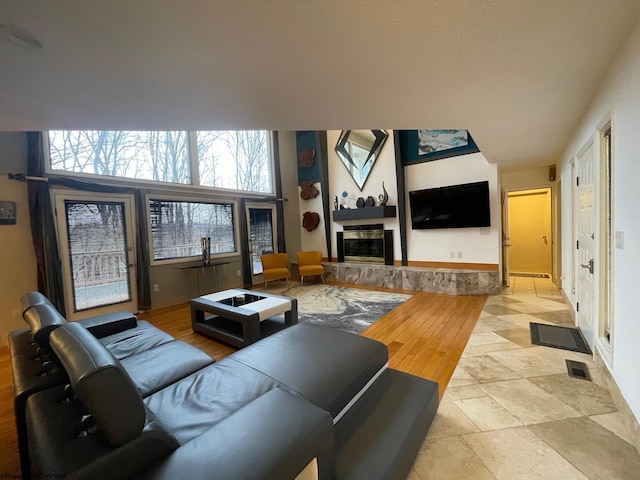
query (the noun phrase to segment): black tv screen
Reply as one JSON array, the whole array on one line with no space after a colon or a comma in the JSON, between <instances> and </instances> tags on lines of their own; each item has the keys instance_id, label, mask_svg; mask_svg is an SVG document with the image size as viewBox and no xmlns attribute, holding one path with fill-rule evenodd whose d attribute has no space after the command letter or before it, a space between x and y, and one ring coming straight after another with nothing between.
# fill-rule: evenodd
<instances>
[{"instance_id":1,"label":"black tv screen","mask_svg":"<svg viewBox=\"0 0 640 480\"><path fill-rule=\"evenodd\" d=\"M472 183L433 188L409 192L410 206L413 229L437 229L475 227L490 227L490 210L488 181Z\"/></svg>"}]
</instances>

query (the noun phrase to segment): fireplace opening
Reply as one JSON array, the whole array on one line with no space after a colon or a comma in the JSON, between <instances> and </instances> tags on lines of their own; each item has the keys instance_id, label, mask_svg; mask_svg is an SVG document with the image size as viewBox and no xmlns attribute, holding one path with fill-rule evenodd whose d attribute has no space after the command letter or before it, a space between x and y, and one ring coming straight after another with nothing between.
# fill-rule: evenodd
<instances>
[{"instance_id":1,"label":"fireplace opening","mask_svg":"<svg viewBox=\"0 0 640 480\"><path fill-rule=\"evenodd\" d=\"M377 225L345 226L343 232L337 232L338 262L366 262L393 265L393 230L384 230L382 223Z\"/></svg>"}]
</instances>

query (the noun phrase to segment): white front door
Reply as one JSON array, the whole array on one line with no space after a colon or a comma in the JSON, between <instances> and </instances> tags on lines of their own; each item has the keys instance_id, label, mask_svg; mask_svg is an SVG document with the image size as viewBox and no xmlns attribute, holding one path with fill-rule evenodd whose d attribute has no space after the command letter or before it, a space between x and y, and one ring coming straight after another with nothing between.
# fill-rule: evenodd
<instances>
[{"instance_id":1,"label":"white front door","mask_svg":"<svg viewBox=\"0 0 640 480\"><path fill-rule=\"evenodd\" d=\"M59 243L65 295L65 305L68 319L79 319L100 314L123 310L136 313L138 309L135 267L135 239L132 233L134 224L133 197L124 195L78 194L56 192L55 197Z\"/></svg>"},{"instance_id":2,"label":"white front door","mask_svg":"<svg viewBox=\"0 0 640 480\"><path fill-rule=\"evenodd\" d=\"M596 277L595 253L597 249L597 222L598 200L596 178L595 147L591 140L578 154L576 160L576 172L577 176L575 185L577 197L577 212L576 231L577 246L577 263L574 267L576 271L577 323L590 347L593 349L594 343L594 320L597 307L595 303L597 282Z\"/></svg>"}]
</instances>

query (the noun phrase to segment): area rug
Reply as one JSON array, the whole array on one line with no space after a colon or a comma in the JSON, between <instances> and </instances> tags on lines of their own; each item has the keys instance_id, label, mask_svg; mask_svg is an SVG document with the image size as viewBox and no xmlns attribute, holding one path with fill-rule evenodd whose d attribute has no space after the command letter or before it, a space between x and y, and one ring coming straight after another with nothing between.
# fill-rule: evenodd
<instances>
[{"instance_id":1,"label":"area rug","mask_svg":"<svg viewBox=\"0 0 640 480\"><path fill-rule=\"evenodd\" d=\"M354 333L360 333L382 317L411 297L411 295L356 289L330 285L297 285L293 286L276 285L258 289L264 292L292 297L298 299L298 307L299 323L308 323L337 328Z\"/></svg>"},{"instance_id":2,"label":"area rug","mask_svg":"<svg viewBox=\"0 0 640 480\"><path fill-rule=\"evenodd\" d=\"M583 353L592 354L579 329L575 328L535 323L531 322L530 325L531 343L534 344Z\"/></svg>"}]
</instances>

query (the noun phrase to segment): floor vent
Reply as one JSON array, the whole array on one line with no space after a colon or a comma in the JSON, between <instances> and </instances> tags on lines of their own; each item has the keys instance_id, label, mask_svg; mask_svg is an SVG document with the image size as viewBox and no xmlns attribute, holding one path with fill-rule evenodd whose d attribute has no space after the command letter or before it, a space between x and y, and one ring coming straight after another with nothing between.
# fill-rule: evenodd
<instances>
[{"instance_id":1,"label":"floor vent","mask_svg":"<svg viewBox=\"0 0 640 480\"><path fill-rule=\"evenodd\" d=\"M585 363L566 359L568 374L570 377L577 378L584 380L591 381L591 378L587 367Z\"/></svg>"}]
</instances>

